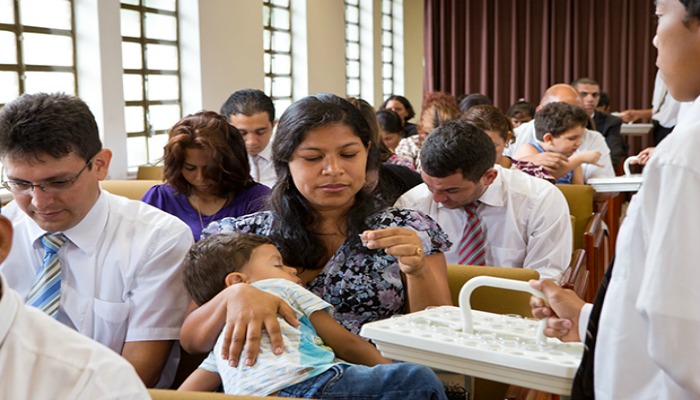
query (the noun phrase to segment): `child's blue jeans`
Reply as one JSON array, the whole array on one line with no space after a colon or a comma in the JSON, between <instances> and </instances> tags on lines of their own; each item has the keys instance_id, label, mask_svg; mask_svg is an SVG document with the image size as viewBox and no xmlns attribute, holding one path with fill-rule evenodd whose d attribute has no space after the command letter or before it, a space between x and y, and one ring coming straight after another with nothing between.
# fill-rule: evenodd
<instances>
[{"instance_id":1,"label":"child's blue jeans","mask_svg":"<svg viewBox=\"0 0 700 400\"><path fill-rule=\"evenodd\" d=\"M442 384L432 370L426 367L408 363L396 363L394 364L382 364L372 367L344 364L337 364L322 374L286 388L280 391L276 396L303 398L357 400L411 400L415 399L436 400L447 400Z\"/></svg>"}]
</instances>

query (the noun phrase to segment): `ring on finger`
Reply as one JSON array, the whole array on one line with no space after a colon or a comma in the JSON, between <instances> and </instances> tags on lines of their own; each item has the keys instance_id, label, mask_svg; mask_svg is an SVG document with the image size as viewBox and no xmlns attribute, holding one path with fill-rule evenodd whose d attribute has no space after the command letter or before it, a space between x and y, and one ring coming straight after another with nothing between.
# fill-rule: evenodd
<instances>
[{"instance_id":1,"label":"ring on finger","mask_svg":"<svg viewBox=\"0 0 700 400\"><path fill-rule=\"evenodd\" d=\"M423 250L421 246L416 245L415 247L415 251L414 256L420 256L422 254Z\"/></svg>"}]
</instances>

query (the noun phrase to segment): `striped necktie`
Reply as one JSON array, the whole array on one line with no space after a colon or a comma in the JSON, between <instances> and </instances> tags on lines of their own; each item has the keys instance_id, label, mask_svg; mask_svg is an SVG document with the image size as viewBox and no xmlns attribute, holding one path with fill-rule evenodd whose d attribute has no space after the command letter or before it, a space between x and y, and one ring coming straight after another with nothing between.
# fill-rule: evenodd
<instances>
[{"instance_id":1,"label":"striped necktie","mask_svg":"<svg viewBox=\"0 0 700 400\"><path fill-rule=\"evenodd\" d=\"M477 209L480 203L478 200L464 207L468 217L464 229L462 238L459 244L459 263L463 265L474 265L481 266L485 265L485 237L481 221L477 213Z\"/></svg>"},{"instance_id":2,"label":"striped necktie","mask_svg":"<svg viewBox=\"0 0 700 400\"><path fill-rule=\"evenodd\" d=\"M41 242L45 251L41 269L34 278L34 282L28 295L26 303L45 312L50 316L57 318L60 303L61 281L61 266L58 256L58 250L67 240L66 236L62 233L56 233L54 234L46 234L41 237Z\"/></svg>"}]
</instances>

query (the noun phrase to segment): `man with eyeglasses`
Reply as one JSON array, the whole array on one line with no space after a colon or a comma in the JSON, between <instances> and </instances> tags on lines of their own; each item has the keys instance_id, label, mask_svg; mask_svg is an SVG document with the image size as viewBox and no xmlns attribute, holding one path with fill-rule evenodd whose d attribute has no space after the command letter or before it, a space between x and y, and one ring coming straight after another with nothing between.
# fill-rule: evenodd
<instances>
[{"instance_id":1,"label":"man with eyeglasses","mask_svg":"<svg viewBox=\"0 0 700 400\"><path fill-rule=\"evenodd\" d=\"M107 175L112 153L102 147L95 118L85 103L79 98L62 94L23 95L0 109L0 161L3 165L2 185L13 194L14 200L2 211L13 223L15 234L12 251L0 266L9 286L18 292L28 305L37 307L64 324L114 350L129 361L147 386L167 387L173 379L179 347L175 345L189 299L182 283L180 264L193 241L188 227L180 220L150 206L102 191L98 185Z\"/></svg>"}]
</instances>

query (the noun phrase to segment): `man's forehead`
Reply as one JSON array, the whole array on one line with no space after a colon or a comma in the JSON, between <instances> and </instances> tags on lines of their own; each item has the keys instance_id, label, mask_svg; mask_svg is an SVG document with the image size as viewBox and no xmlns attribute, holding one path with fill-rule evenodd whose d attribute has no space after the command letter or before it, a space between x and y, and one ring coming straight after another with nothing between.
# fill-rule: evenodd
<instances>
[{"instance_id":1,"label":"man's forehead","mask_svg":"<svg viewBox=\"0 0 700 400\"><path fill-rule=\"evenodd\" d=\"M579 84L575 86L577 87L576 88L580 94L587 93L597 93L601 90L600 89L599 85L593 84Z\"/></svg>"}]
</instances>

